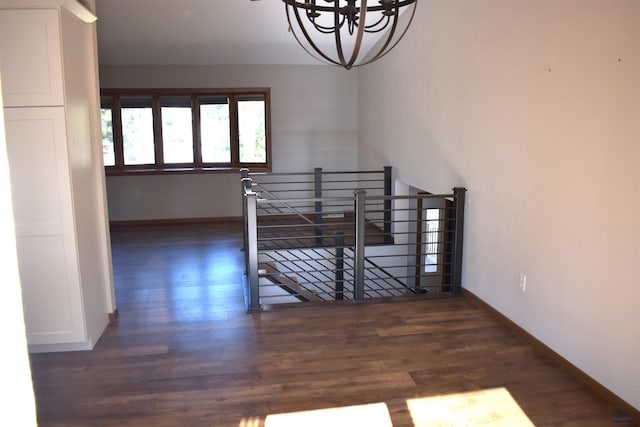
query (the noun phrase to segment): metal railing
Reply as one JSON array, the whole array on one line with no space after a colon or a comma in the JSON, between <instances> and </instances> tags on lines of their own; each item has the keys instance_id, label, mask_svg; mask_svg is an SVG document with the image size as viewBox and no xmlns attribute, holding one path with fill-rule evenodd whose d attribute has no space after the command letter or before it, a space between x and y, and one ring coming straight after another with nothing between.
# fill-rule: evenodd
<instances>
[{"instance_id":1,"label":"metal railing","mask_svg":"<svg viewBox=\"0 0 640 427\"><path fill-rule=\"evenodd\" d=\"M319 227L313 227L318 243L323 235L321 225L326 221L354 213L354 203L349 204L355 189L366 190L369 195L392 195L391 182L392 168L388 166L378 170L356 171L327 171L321 168L316 168L311 172L275 173L252 172L248 169L241 169L242 183L250 183L249 188L262 198L274 200L290 200L292 202L269 207L264 206L260 214L264 217L270 216L280 224L285 224L286 216L291 216L295 220ZM369 220L375 220L379 227L384 230L386 238L390 240L390 218L391 208L390 201L384 201L379 216ZM244 195L245 188L243 184L242 190Z\"/></svg>"},{"instance_id":2,"label":"metal railing","mask_svg":"<svg viewBox=\"0 0 640 427\"><path fill-rule=\"evenodd\" d=\"M360 303L369 298L424 294L459 294L461 290L462 243L465 188L455 188L452 194L438 195L393 196L385 193L390 189L390 168L385 168L384 177L389 176L389 185L361 189L362 182L352 180L353 189L340 189L337 196L326 196L323 184L323 197L315 197L318 186L312 179L313 189L304 189L297 180L297 189L291 186L290 176L279 173L277 182L272 176L266 185L263 174L255 175L243 172L242 188L243 192L244 240L247 287L247 305L249 310L259 310L263 304L283 302L343 300ZM309 174L291 174L297 178ZM283 187L276 189L274 182Z\"/></svg>"}]
</instances>

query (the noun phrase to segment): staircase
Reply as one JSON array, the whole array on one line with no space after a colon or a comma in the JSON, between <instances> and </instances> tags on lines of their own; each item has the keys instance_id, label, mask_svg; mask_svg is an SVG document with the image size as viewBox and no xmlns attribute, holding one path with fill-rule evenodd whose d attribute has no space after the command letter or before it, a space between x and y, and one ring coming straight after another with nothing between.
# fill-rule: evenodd
<instances>
[{"instance_id":1,"label":"staircase","mask_svg":"<svg viewBox=\"0 0 640 427\"><path fill-rule=\"evenodd\" d=\"M465 189L455 188L453 194L435 195L424 193L411 196L391 196L391 167L379 171L349 172L326 172L316 168L313 173L279 174L253 174L244 169L242 184L247 300L247 310L259 310L264 305L299 302L348 301L361 303L374 298L406 297L421 294L456 295L460 293L462 242L462 229Z\"/></svg>"}]
</instances>

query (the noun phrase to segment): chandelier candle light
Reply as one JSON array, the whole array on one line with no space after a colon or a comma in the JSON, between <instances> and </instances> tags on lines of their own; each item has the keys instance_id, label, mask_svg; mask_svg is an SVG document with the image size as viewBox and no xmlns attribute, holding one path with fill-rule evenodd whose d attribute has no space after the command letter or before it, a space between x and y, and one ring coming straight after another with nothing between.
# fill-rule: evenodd
<instances>
[{"instance_id":1,"label":"chandelier candle light","mask_svg":"<svg viewBox=\"0 0 640 427\"><path fill-rule=\"evenodd\" d=\"M418 0L282 0L285 4L290 30L298 42L309 54L322 61L349 69L368 64L382 57L395 47L408 29L415 14ZM328 43L332 44L330 48L325 48ZM406 11L408 17L402 16ZM365 38L365 34L371 35Z\"/></svg>"}]
</instances>

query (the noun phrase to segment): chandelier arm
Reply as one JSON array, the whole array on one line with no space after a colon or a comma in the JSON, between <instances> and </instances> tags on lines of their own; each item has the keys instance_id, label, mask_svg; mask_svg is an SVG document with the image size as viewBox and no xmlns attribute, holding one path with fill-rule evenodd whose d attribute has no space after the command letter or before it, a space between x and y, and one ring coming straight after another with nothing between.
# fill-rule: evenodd
<instances>
[{"instance_id":1,"label":"chandelier arm","mask_svg":"<svg viewBox=\"0 0 640 427\"><path fill-rule=\"evenodd\" d=\"M314 12L320 8L314 4L309 5L308 6L306 2L302 8L305 9L305 14L308 20L313 26L317 31L323 34L329 34L334 33L337 29L342 28L346 19L347 18L343 16L341 21L337 25L335 22L333 26L324 26L316 22L316 18L321 15L321 13L317 16L313 16ZM291 7L297 7L296 5Z\"/></svg>"},{"instance_id":2,"label":"chandelier arm","mask_svg":"<svg viewBox=\"0 0 640 427\"><path fill-rule=\"evenodd\" d=\"M322 62L325 62L330 64L342 66L342 64L334 60L323 53L311 39L303 24L297 8L292 6L295 17L297 21L298 25L306 40L320 57L319 57L309 49L302 43L291 22L289 7L290 3L286 0L285 0L285 8L290 30L297 42L308 54Z\"/></svg>"},{"instance_id":3,"label":"chandelier arm","mask_svg":"<svg viewBox=\"0 0 640 427\"><path fill-rule=\"evenodd\" d=\"M400 42L407 32L413 21L415 14L417 6L417 2L411 2L414 3L412 12L408 22L400 36L392 46L385 51L385 49L389 44L392 38L393 37L389 37L386 42L382 49L379 50L378 53L369 60L356 66L363 66L371 63L385 56ZM397 25L397 19L394 23L394 28L391 30L395 32L395 28Z\"/></svg>"},{"instance_id":4,"label":"chandelier arm","mask_svg":"<svg viewBox=\"0 0 640 427\"><path fill-rule=\"evenodd\" d=\"M376 22L370 25L366 25L364 30L368 33L378 33L384 30L388 27L390 21L390 17L388 16L382 15L380 19ZM384 21L386 19L387 22L384 25L377 29L374 30L372 29L380 25L380 23Z\"/></svg>"},{"instance_id":5,"label":"chandelier arm","mask_svg":"<svg viewBox=\"0 0 640 427\"><path fill-rule=\"evenodd\" d=\"M337 29L342 28L347 18L343 17L338 26L338 27L333 26L331 27L318 24L313 21L310 20L315 29L319 32L323 34L330 34L335 32L337 27Z\"/></svg>"},{"instance_id":6,"label":"chandelier arm","mask_svg":"<svg viewBox=\"0 0 640 427\"><path fill-rule=\"evenodd\" d=\"M417 0L401 0L403 1L398 1L394 7L401 8L417 2ZM367 8L369 12L376 11L385 11L386 7L382 5L377 5L379 6L370 6Z\"/></svg>"}]
</instances>

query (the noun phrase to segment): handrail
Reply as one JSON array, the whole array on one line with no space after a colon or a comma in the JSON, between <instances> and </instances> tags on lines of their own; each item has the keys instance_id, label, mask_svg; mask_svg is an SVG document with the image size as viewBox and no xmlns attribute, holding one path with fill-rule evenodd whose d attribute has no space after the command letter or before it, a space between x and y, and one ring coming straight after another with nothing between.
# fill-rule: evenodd
<instances>
[{"instance_id":1,"label":"handrail","mask_svg":"<svg viewBox=\"0 0 640 427\"><path fill-rule=\"evenodd\" d=\"M373 195L371 196L367 196L367 200L379 201L382 200L404 200L427 199L435 199L452 198L456 195L453 193L449 194L430 194L408 195L379 196Z\"/></svg>"},{"instance_id":2,"label":"handrail","mask_svg":"<svg viewBox=\"0 0 640 427\"><path fill-rule=\"evenodd\" d=\"M262 176L266 175L273 176L287 176L291 175L293 176L314 175L314 172L249 172L249 176ZM324 171L323 169L322 174L330 175L341 174L364 174L383 173L383 170L376 170L354 171Z\"/></svg>"},{"instance_id":3,"label":"handrail","mask_svg":"<svg viewBox=\"0 0 640 427\"><path fill-rule=\"evenodd\" d=\"M281 198L273 199L259 198L257 199L258 203L266 204L273 203L282 203L305 202L351 202L355 199L352 197L344 197L323 197L319 198L315 197L306 198L290 199L279 199Z\"/></svg>"}]
</instances>

